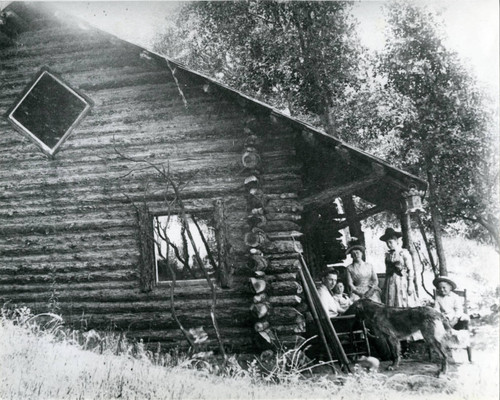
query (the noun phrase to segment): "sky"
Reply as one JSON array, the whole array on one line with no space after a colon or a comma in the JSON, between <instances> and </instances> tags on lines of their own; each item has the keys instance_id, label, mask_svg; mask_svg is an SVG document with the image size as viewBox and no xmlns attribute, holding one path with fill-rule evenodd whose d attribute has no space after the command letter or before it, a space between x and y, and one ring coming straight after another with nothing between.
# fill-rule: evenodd
<instances>
[{"instance_id":1,"label":"sky","mask_svg":"<svg viewBox=\"0 0 500 400\"><path fill-rule=\"evenodd\" d=\"M481 82L497 96L499 91L499 0L412 0L419 3L423 3L436 10L440 11L446 27L447 43L449 47L457 52L464 62L468 64ZM128 1L109 1L105 2L95 1L71 1L69 2L57 2L58 7L85 20L90 24L124 39L140 45L149 49L156 32L161 31L165 21L182 3L169 1ZM374 0L370 1L355 1L354 14L360 23L359 32L362 42L371 49L380 50L384 43L384 30L386 25L382 8L384 1ZM0 1L0 7L5 7L9 2Z\"/></svg>"},{"instance_id":2,"label":"sky","mask_svg":"<svg viewBox=\"0 0 500 400\"><path fill-rule=\"evenodd\" d=\"M415 2L427 5L440 13L445 25L446 43L449 48L457 52L463 61L471 67L480 81L485 84L498 95L499 81L499 0L415 0ZM384 31L386 24L382 10L383 1L360 1L355 4L354 13L359 22L359 33L364 44L375 50L382 50L384 43Z\"/></svg>"}]
</instances>

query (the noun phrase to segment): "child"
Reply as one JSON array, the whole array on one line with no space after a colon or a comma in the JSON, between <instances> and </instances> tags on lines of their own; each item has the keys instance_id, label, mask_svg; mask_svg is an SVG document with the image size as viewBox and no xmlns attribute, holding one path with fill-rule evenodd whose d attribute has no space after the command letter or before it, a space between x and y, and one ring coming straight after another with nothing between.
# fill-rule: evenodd
<instances>
[{"instance_id":1,"label":"child","mask_svg":"<svg viewBox=\"0 0 500 400\"><path fill-rule=\"evenodd\" d=\"M344 313L349 307L353 302L344 292L344 286L342 282L339 282L334 286L333 291L333 296L334 300L338 303L338 309L340 314Z\"/></svg>"},{"instance_id":2,"label":"child","mask_svg":"<svg viewBox=\"0 0 500 400\"><path fill-rule=\"evenodd\" d=\"M433 282L433 284L437 289L434 308L445 316L449 321L453 329L458 330L463 330L468 329L469 322L469 318L463 311L463 300L458 295L452 292L456 289L456 284L450 279L446 277L437 277Z\"/></svg>"}]
</instances>

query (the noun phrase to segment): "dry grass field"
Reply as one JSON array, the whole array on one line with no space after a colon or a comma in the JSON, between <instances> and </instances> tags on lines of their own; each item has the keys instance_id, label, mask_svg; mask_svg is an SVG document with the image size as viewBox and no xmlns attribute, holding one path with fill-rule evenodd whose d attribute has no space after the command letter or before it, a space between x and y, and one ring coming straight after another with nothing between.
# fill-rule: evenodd
<instances>
[{"instance_id":1,"label":"dry grass field","mask_svg":"<svg viewBox=\"0 0 500 400\"><path fill-rule=\"evenodd\" d=\"M3 316L0 326L0 399L208 399L390 399L413 398L438 399L498 399L499 354L498 347L498 255L488 247L462 239L447 239L447 246L455 279L462 279L471 292L471 309L482 317L473 321L474 364L465 361L465 351L455 352L456 361L447 375L440 378L435 378L436 365L413 360L405 360L399 370L390 373L381 368L379 373L358 372L354 374L338 376L322 373L305 376L299 373L297 368L277 369L271 379L260 373L255 363L243 368L234 360L225 370L217 370L215 364L208 362L197 362L187 357L151 354L138 347L123 345L116 335L108 334L104 346L92 346L93 338L66 330L59 320L49 315L34 318L25 310L18 310L13 314Z\"/></svg>"}]
</instances>

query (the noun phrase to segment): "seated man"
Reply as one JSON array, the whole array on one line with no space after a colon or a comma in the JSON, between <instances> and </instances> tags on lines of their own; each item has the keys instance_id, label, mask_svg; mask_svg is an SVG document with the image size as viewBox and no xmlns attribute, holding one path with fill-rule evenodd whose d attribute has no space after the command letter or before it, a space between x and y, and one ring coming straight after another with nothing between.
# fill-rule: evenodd
<instances>
[{"instance_id":1,"label":"seated man","mask_svg":"<svg viewBox=\"0 0 500 400\"><path fill-rule=\"evenodd\" d=\"M339 315L339 305L333 296L332 290L337 282L338 276L336 272L330 271L326 271L322 278L321 283L318 287L319 298L329 318L333 318Z\"/></svg>"},{"instance_id":2,"label":"seated man","mask_svg":"<svg viewBox=\"0 0 500 400\"><path fill-rule=\"evenodd\" d=\"M333 296L334 300L338 303L338 306L339 314L343 314L352 304L353 302L351 298L345 293L344 292L344 284L341 282L337 282L333 289Z\"/></svg>"},{"instance_id":3,"label":"seated man","mask_svg":"<svg viewBox=\"0 0 500 400\"><path fill-rule=\"evenodd\" d=\"M458 295L452 292L456 289L456 285L453 281L446 277L439 277L434 279L433 283L436 288L436 295L434 309L442 313L449 321L453 329L458 330L468 330L469 318L463 311L463 300Z\"/></svg>"}]
</instances>

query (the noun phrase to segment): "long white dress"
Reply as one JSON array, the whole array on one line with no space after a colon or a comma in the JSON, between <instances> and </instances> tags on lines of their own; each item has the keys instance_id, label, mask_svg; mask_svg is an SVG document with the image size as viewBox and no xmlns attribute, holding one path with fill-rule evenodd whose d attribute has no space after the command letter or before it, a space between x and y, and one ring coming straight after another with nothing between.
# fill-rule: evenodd
<instances>
[{"instance_id":1,"label":"long white dress","mask_svg":"<svg viewBox=\"0 0 500 400\"><path fill-rule=\"evenodd\" d=\"M383 298L386 305L393 307L415 307L417 304L413 279L414 275L413 265L410 253L405 248L392 251L388 251L385 256L386 272L386 277L383 292ZM412 288L412 295L408 295L408 287Z\"/></svg>"},{"instance_id":2,"label":"long white dress","mask_svg":"<svg viewBox=\"0 0 500 400\"><path fill-rule=\"evenodd\" d=\"M378 278L373 266L370 264L362 261L349 265L347 269L348 273L347 275L348 283L350 287L354 286L357 291L365 294L372 288L378 289ZM368 298L374 301L382 303L379 290L372 290L372 294ZM359 299L359 296L352 294L353 301Z\"/></svg>"}]
</instances>

